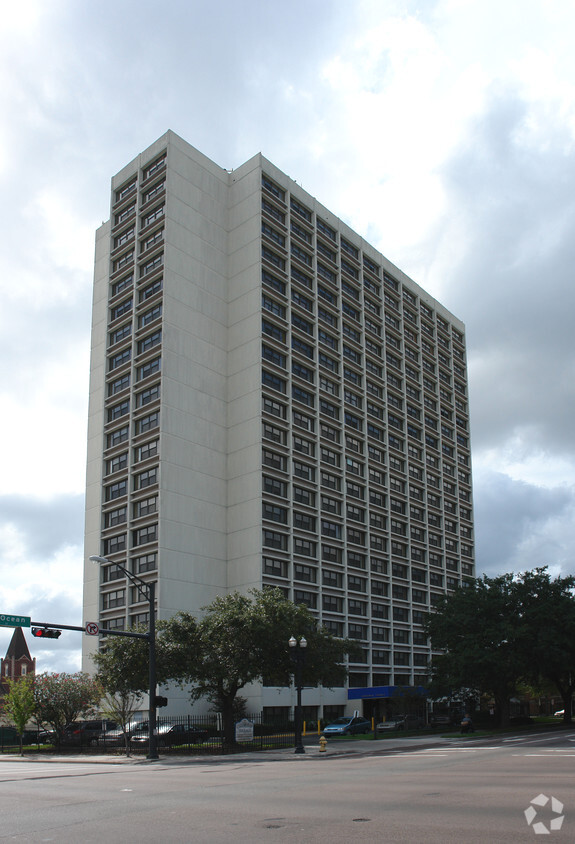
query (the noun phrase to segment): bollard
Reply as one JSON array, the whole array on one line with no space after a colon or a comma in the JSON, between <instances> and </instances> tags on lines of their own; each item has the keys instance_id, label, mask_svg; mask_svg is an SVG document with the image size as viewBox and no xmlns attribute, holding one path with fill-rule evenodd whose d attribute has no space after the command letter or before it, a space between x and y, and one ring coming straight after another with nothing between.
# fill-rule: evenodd
<instances>
[{"instance_id":1,"label":"bollard","mask_svg":"<svg viewBox=\"0 0 575 844\"><path fill-rule=\"evenodd\" d=\"M326 752L327 745L327 741L324 735L323 734L320 738L319 743L320 745L319 752Z\"/></svg>"}]
</instances>

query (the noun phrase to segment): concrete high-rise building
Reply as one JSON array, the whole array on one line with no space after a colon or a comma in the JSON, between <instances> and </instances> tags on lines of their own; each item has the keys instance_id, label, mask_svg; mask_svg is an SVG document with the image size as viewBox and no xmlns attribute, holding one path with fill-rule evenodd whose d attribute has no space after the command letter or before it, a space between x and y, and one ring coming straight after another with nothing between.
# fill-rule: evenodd
<instances>
[{"instance_id":1,"label":"concrete high-rise building","mask_svg":"<svg viewBox=\"0 0 575 844\"><path fill-rule=\"evenodd\" d=\"M180 610L195 612L226 591L278 585L293 602L305 603L330 632L361 641L363 660L350 666L349 689L304 691L308 714L336 715L388 696L392 687L425 684L429 647L421 623L436 599L474 573L470 436L464 325L351 229L260 154L233 171L224 170L170 131L113 177L110 218L97 232L92 333L85 550L124 564L140 577L157 581L157 618L166 618ZM85 565L84 618L120 630L147 619L147 606L116 567ZM292 691L258 686L248 690L250 711L292 707ZM98 640L85 637L85 669Z\"/></svg>"}]
</instances>

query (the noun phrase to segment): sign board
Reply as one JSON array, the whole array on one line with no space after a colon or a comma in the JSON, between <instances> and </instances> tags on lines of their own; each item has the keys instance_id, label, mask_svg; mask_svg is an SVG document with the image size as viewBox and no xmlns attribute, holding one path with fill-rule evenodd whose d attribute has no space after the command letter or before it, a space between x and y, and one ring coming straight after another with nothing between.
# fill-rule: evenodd
<instances>
[{"instance_id":1,"label":"sign board","mask_svg":"<svg viewBox=\"0 0 575 844\"><path fill-rule=\"evenodd\" d=\"M0 614L0 626L11 627L30 627L31 623L31 617L28 617L20 615L4 614Z\"/></svg>"},{"instance_id":2,"label":"sign board","mask_svg":"<svg viewBox=\"0 0 575 844\"><path fill-rule=\"evenodd\" d=\"M99 631L99 625L94 622L87 622L85 627L85 631L87 635L93 636L98 635Z\"/></svg>"},{"instance_id":3,"label":"sign board","mask_svg":"<svg viewBox=\"0 0 575 844\"><path fill-rule=\"evenodd\" d=\"M235 737L237 742L244 741L253 741L254 733L254 724L247 719L243 719L235 724Z\"/></svg>"}]
</instances>

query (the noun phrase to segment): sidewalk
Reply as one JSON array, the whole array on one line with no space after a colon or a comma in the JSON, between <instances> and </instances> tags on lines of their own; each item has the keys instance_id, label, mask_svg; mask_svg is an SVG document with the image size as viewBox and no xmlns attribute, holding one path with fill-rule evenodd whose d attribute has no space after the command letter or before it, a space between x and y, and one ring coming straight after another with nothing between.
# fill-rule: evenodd
<instances>
[{"instance_id":1,"label":"sidewalk","mask_svg":"<svg viewBox=\"0 0 575 844\"><path fill-rule=\"evenodd\" d=\"M160 751L158 762L151 762L141 755L134 756L93 754L66 754L38 753L21 755L17 754L0 754L0 762L22 762L102 764L114 765L131 764L142 765L159 764L222 764L244 762L287 761L304 762L311 759L325 759L355 755L369 756L404 750L448 745L459 738L459 733L449 737L428 735L351 741L341 740L336 738L328 740L326 751L321 753L319 742L305 743L305 754L295 754L293 747L260 751L249 751L227 754L200 754L192 755L170 754L162 755Z\"/></svg>"}]
</instances>

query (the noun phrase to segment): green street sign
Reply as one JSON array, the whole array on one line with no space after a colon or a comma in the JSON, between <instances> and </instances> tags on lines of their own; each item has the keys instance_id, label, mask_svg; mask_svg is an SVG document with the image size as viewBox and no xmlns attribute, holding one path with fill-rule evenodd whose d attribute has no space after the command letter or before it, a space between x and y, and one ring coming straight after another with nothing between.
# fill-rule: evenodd
<instances>
[{"instance_id":1,"label":"green street sign","mask_svg":"<svg viewBox=\"0 0 575 844\"><path fill-rule=\"evenodd\" d=\"M31 617L23 616L19 615L5 614L0 614L0 626L11 627L30 627L31 623Z\"/></svg>"}]
</instances>

